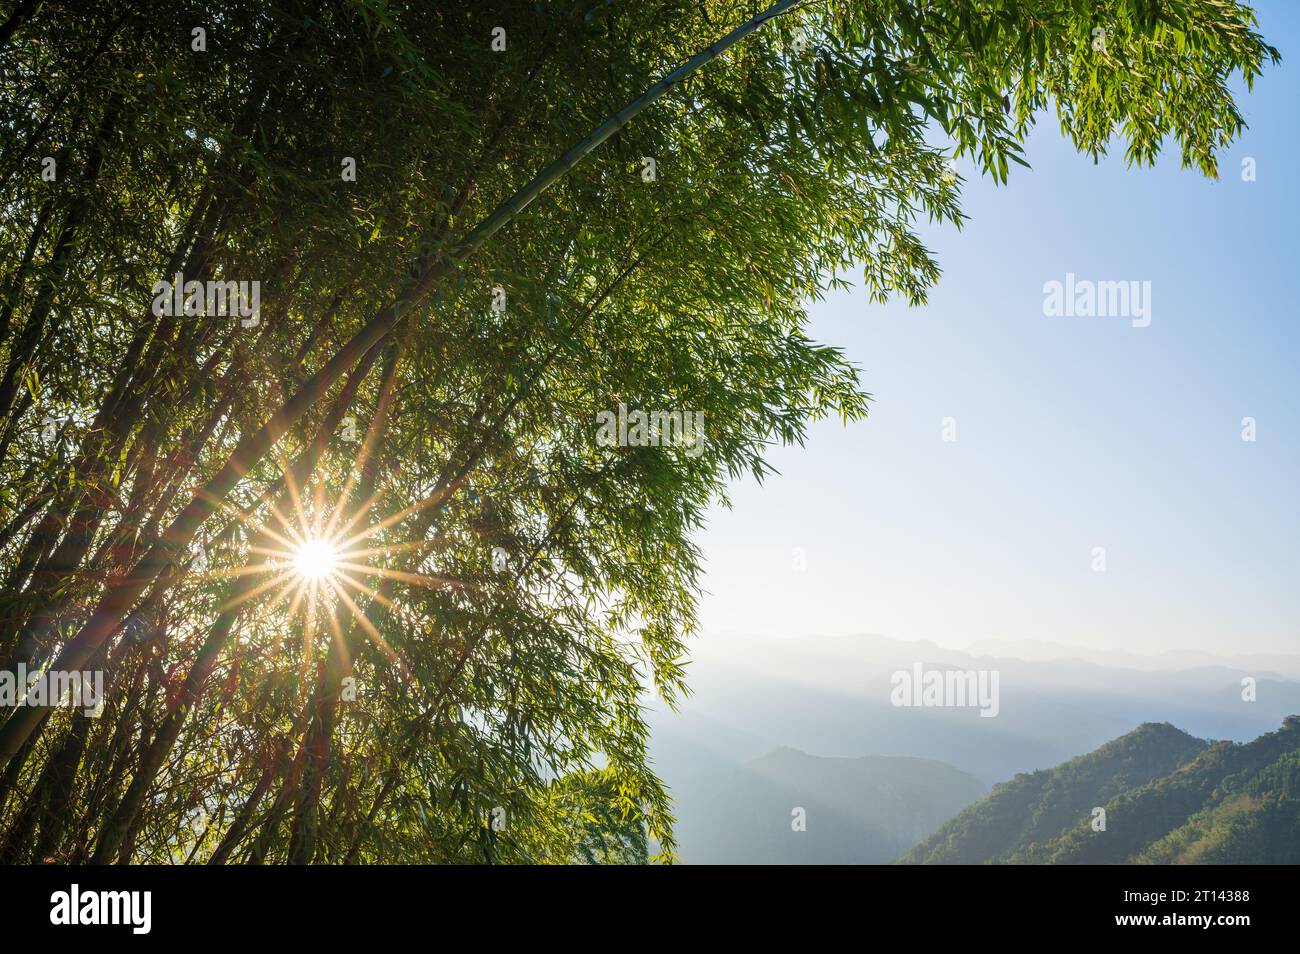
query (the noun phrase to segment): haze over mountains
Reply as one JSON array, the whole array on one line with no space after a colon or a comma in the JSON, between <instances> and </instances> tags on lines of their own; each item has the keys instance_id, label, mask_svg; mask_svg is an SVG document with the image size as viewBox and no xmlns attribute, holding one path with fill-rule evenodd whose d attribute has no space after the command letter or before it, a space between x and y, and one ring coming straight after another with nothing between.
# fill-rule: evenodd
<instances>
[{"instance_id":1,"label":"haze over mountains","mask_svg":"<svg viewBox=\"0 0 1300 954\"><path fill-rule=\"evenodd\" d=\"M854 759L816 757L795 749L782 748L728 772L719 772L708 786L698 791L691 813L690 853L695 861L750 864L883 863L891 861L987 792L987 786L973 777L941 762L894 756L866 756Z\"/></svg>"},{"instance_id":2,"label":"haze over mountains","mask_svg":"<svg viewBox=\"0 0 1300 954\"><path fill-rule=\"evenodd\" d=\"M1191 650L1170 651L1151 655L1139 654L1116 648L1102 650L1088 649L1040 640L990 640L978 640L964 647L967 654L1034 661L1076 659L1109 668L1121 668L1145 671L1225 667L1237 670L1270 672L1289 680L1300 681L1300 655L1271 653L1225 654L1221 655Z\"/></svg>"},{"instance_id":3,"label":"haze over mountains","mask_svg":"<svg viewBox=\"0 0 1300 954\"><path fill-rule=\"evenodd\" d=\"M870 636L779 639L709 634L697 643L688 675L693 692L677 713L653 712L653 757L676 800L681 858L688 863L756 860L784 842L811 857L815 816L810 814L806 840L791 841L790 777L827 778L823 799L806 784L794 793L824 809L844 844L856 846L857 860L879 860L887 845L912 846L944 821L922 812L910 817L891 812L887 789L940 809L968 804L981 794L954 780L967 776L989 786L1090 753L1146 723L1170 723L1192 738L1250 741L1277 728L1286 716L1300 711L1300 682L1287 677L1300 669L1300 657L1269 656L1270 668L1202 658L1117 657L1113 666L1046 643L1004 646L1002 656L951 650L932 643L899 641ZM890 705L890 675L918 663L929 669L998 670L1000 691L999 715L982 719L975 708L903 708ZM863 760L863 756L890 756L941 763L956 772L934 791L901 763ZM803 757L859 761L859 775L806 761L798 770L781 772ZM1242 678L1255 679L1256 702L1243 701ZM848 790L856 784L862 793L857 804ZM771 754L780 748L797 749L799 754Z\"/></svg>"}]
</instances>

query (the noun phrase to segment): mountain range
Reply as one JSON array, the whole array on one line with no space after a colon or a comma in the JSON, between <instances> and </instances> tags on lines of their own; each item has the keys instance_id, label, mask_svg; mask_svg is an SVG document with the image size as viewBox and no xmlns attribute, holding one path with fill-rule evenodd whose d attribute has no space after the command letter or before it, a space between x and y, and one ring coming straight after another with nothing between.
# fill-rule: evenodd
<instances>
[{"instance_id":1,"label":"mountain range","mask_svg":"<svg viewBox=\"0 0 1300 954\"><path fill-rule=\"evenodd\" d=\"M987 797L971 805L909 851L901 861L916 864L1030 863L1035 864L1218 864L1300 864L1300 716L1290 716L1279 729L1246 743L1200 740L1168 724L1148 723L1090 753L1046 770L1024 773L995 787Z\"/></svg>"},{"instance_id":2,"label":"mountain range","mask_svg":"<svg viewBox=\"0 0 1300 954\"><path fill-rule=\"evenodd\" d=\"M1300 711L1299 657L1154 657L1079 651L1046 643L986 644L972 651L873 636L778 638L711 634L694 650L688 676L693 692L676 711L651 708L652 759L675 799L679 859L687 863L758 861L888 861L939 836L934 832L968 806L974 811L990 787L1029 786L1022 778L1063 770L1076 759L1094 759L1066 772L1096 771L1074 802L1054 791L1020 796L1039 813L1030 832L1013 837L1003 829L977 852L963 839L961 849L982 860L1066 860L1100 849L1093 843L1057 845L1070 827L1090 821L1092 808L1108 808L1108 832L1123 835L1128 798L1204 757L1197 796L1155 809L1170 815L1157 825L1146 820L1137 843L1124 842L1128 858L1158 850L1150 833L1172 836L1186 824L1225 826L1239 811L1276 812L1267 784L1274 775L1285 786L1287 767L1250 763L1263 773L1250 800L1214 801L1216 759L1240 760L1239 748L1258 752L1287 716ZM1000 702L997 718L984 718L973 708L898 708L890 703L891 674L919 663L927 668L1000 671ZM1133 746L1130 763L1109 761L1110 746ZM791 810L807 809L807 831L791 832ZM1242 683L1249 678L1255 690L1248 700ZM1214 808L1213 820L1191 817ZM912 763L928 764L929 777ZM897 808L915 802L913 814ZM927 790L927 777L941 790Z\"/></svg>"}]
</instances>

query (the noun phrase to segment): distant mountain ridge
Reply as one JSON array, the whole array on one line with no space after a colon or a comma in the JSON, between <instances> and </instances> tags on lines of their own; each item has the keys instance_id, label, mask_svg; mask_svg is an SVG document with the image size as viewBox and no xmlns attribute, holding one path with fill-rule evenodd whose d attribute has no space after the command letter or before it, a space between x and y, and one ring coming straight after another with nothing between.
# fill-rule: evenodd
<instances>
[{"instance_id":1,"label":"distant mountain ridge","mask_svg":"<svg viewBox=\"0 0 1300 954\"><path fill-rule=\"evenodd\" d=\"M1077 660L1108 667L1155 671L1227 668L1246 671L1263 678L1300 679L1300 654L1269 653L1220 654L1190 650L1167 651L1154 654L1137 653L1115 648L1088 648L1042 640L1025 639L1017 640L982 639L965 644L962 648L965 653L1040 662Z\"/></svg>"},{"instance_id":2,"label":"distant mountain ridge","mask_svg":"<svg viewBox=\"0 0 1300 954\"><path fill-rule=\"evenodd\" d=\"M1290 716L1279 729L1246 743L1212 742L1196 739L1171 725L1148 723L1094 751L1047 770L1021 774L995 787L987 797L967 808L899 859L910 864L1038 863L1043 864L1209 863L1227 864L1300 863L1300 717ZM1095 808L1105 809L1105 830L1093 830Z\"/></svg>"},{"instance_id":3,"label":"distant mountain ridge","mask_svg":"<svg viewBox=\"0 0 1300 954\"><path fill-rule=\"evenodd\" d=\"M783 746L721 778L708 801L708 816L697 821L689 838L683 838L687 863L792 864L887 863L988 790L978 779L935 760L896 756L867 756L859 758L824 758Z\"/></svg>"},{"instance_id":4,"label":"distant mountain ridge","mask_svg":"<svg viewBox=\"0 0 1300 954\"><path fill-rule=\"evenodd\" d=\"M812 753L852 757L866 753L929 758L957 767L989 785L1087 753L1146 722L1170 722L1197 738L1247 741L1276 728L1287 715L1300 711L1300 681L1272 680L1260 669L1235 669L1221 665L1172 671L1121 669L1073 660L1026 661L950 651L931 643L862 637L723 638L711 636L695 648L691 666L692 694L676 712L656 711L652 716L655 757L669 784L689 798L694 774L711 773L723 762L735 767L785 744ZM892 674L919 663L926 667L1000 672L1000 711L997 718L981 718L975 709L899 708L891 705ZM1256 679L1258 702L1249 705L1241 700L1243 677Z\"/></svg>"}]
</instances>

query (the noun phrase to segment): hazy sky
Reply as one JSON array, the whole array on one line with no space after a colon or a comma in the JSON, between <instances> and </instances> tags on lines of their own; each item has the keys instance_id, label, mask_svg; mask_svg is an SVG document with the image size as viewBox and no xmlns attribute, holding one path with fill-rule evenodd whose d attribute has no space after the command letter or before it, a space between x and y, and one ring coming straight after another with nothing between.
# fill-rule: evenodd
<instances>
[{"instance_id":1,"label":"hazy sky","mask_svg":"<svg viewBox=\"0 0 1300 954\"><path fill-rule=\"evenodd\" d=\"M1300 155L1295 103L1300 100L1300 4L1271 0L1259 6L1263 34L1287 58L1239 101L1251 128L1223 159L1217 183L1181 167L1175 146L1154 169L1128 169L1121 152L1095 166L1061 139L1053 119L1042 124L1026 150L1034 169L1013 168L1010 186L996 187L963 164L966 228L924 231L945 272L926 308L871 305L862 294L840 294L811 307L813 338L844 348L875 400L870 419L847 427L828 421L813 428L807 448L776 449L771 458L781 475L734 487L734 511L717 510L701 540L708 563L704 628L784 635L863 632L961 645L981 638L1040 639L1150 653L1170 649L1300 652L1300 513L1300 337L1297 300ZM1068 271L1081 280L1151 282L1151 325L1136 328L1128 318L1044 316L1044 282L1065 280ZM1245 416L1258 422L1255 442L1241 440ZM1241 180L1244 157L1256 160L1256 182ZM956 441L943 441L943 419L955 419ZM1093 571L1095 547L1105 547L1105 571ZM795 570L794 548L804 550L806 570Z\"/></svg>"}]
</instances>

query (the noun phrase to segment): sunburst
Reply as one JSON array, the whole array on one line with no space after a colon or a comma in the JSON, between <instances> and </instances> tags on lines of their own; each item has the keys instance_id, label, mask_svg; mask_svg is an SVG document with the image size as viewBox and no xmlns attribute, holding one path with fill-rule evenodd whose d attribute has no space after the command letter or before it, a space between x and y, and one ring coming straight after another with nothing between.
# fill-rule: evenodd
<instances>
[{"instance_id":1,"label":"sunburst","mask_svg":"<svg viewBox=\"0 0 1300 954\"><path fill-rule=\"evenodd\" d=\"M338 567L341 555L336 541L313 536L301 542L293 553L293 566L300 577L306 581L318 582L334 575Z\"/></svg>"},{"instance_id":2,"label":"sunburst","mask_svg":"<svg viewBox=\"0 0 1300 954\"><path fill-rule=\"evenodd\" d=\"M381 607L394 612L394 586L463 587L459 581L387 565L396 557L397 563L419 563L434 542L421 538L392 543L379 543L379 535L441 502L461 487L461 481L454 481L439 492L371 522L381 494L360 501L354 496L357 478L369 449L366 441L334 505L328 503L323 483L317 481L314 493L303 493L294 476L294 468L281 460L284 496L282 508L267 496L247 511L226 510L248 533L247 561L242 565L205 575L239 580L222 609L258 600L264 611L287 602L288 618L300 617L304 662L312 655L311 644L322 633L321 622L338 647L347 655L347 644L356 645L344 630L354 625L399 669L407 669L367 614ZM256 521L250 512L265 508L266 518Z\"/></svg>"}]
</instances>

